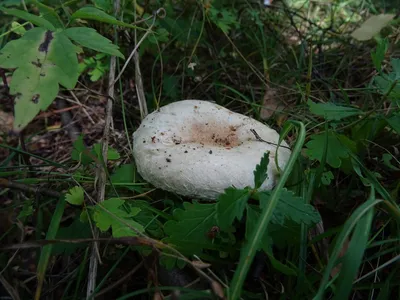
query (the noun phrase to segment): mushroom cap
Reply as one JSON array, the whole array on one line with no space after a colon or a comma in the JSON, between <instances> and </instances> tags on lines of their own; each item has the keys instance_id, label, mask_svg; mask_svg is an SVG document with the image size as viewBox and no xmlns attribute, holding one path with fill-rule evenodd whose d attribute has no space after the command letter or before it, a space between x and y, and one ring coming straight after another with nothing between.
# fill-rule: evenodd
<instances>
[{"instance_id":1,"label":"mushroom cap","mask_svg":"<svg viewBox=\"0 0 400 300\"><path fill-rule=\"evenodd\" d=\"M229 187L244 188L248 186L254 187L254 176L253 171L266 151L270 151L269 157L268 178L263 184L260 189L268 190L274 187L278 174L278 170L275 163L275 155L278 155L278 162L280 169L284 169L291 154L287 142L283 141L277 152L277 146L257 140L251 129L255 131L263 140L278 145L279 135L276 131L256 120L238 113L233 112L221 106L208 101L196 100L183 100L166 105L146 116L137 130L133 135L133 153L139 174L148 182L159 188L185 196L207 199L215 199Z\"/></svg>"}]
</instances>

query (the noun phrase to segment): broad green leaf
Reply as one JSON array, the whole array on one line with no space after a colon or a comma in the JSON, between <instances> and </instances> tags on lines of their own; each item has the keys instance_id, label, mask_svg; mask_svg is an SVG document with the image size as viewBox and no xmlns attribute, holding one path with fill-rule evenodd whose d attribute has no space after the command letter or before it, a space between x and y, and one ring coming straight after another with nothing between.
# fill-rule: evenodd
<instances>
[{"instance_id":1,"label":"broad green leaf","mask_svg":"<svg viewBox=\"0 0 400 300\"><path fill-rule=\"evenodd\" d=\"M362 111L358 109L350 107L340 106L336 105L332 103L314 103L313 101L309 100L308 100L307 104L308 104L310 111L314 114L323 117L327 120L339 120L352 116L358 115L363 112Z\"/></svg>"},{"instance_id":2,"label":"broad green leaf","mask_svg":"<svg viewBox=\"0 0 400 300\"><path fill-rule=\"evenodd\" d=\"M227 188L224 193L219 196L217 200L217 218L218 224L222 230L227 230L232 224L235 218L240 221L242 219L244 211L246 207L247 202L250 196L250 191L245 189L244 190L232 188Z\"/></svg>"},{"instance_id":3,"label":"broad green leaf","mask_svg":"<svg viewBox=\"0 0 400 300\"><path fill-rule=\"evenodd\" d=\"M60 17L53 8L46 5L38 1L34 0L31 1L38 7L40 12L42 15L42 17L48 21L57 28L64 28L64 25Z\"/></svg>"},{"instance_id":4,"label":"broad green leaf","mask_svg":"<svg viewBox=\"0 0 400 300\"><path fill-rule=\"evenodd\" d=\"M99 21L105 23L127 27L132 28L137 28L137 27L124 22L118 20L114 17L97 8L87 6L89 7L84 7L72 14L71 19L71 20L78 19L83 19Z\"/></svg>"},{"instance_id":5,"label":"broad green leaf","mask_svg":"<svg viewBox=\"0 0 400 300\"><path fill-rule=\"evenodd\" d=\"M328 137L328 141L326 157L326 161L331 167L335 168L339 168L341 164L341 159L349 157L349 153L350 149L343 144L339 139L333 132L329 132ZM323 155L323 151L326 137L324 133L311 136L311 140L306 144L306 153L310 159L315 159L321 161Z\"/></svg>"},{"instance_id":6,"label":"broad green leaf","mask_svg":"<svg viewBox=\"0 0 400 300\"><path fill-rule=\"evenodd\" d=\"M293 192L283 188L274 214L278 214L282 216L286 219L289 219L298 224L303 223L307 225L317 224L321 219L320 215L313 206L309 204L305 204L303 198L295 196ZM264 194L269 198L270 191L265 191L263 192L259 192L260 196ZM263 208L267 205L268 201L263 201L265 202L260 202L260 206ZM280 216L275 219L279 220Z\"/></svg>"},{"instance_id":7,"label":"broad green leaf","mask_svg":"<svg viewBox=\"0 0 400 300\"><path fill-rule=\"evenodd\" d=\"M4 48L0 50L0 67L5 68L15 68L10 86L10 94L15 95L15 113L14 130L21 131L41 110L45 111L58 94L60 84L68 89L72 89L76 84L78 77L78 63L74 45L69 40L63 33L48 31L43 28L34 28L25 33L20 39L9 42Z\"/></svg>"},{"instance_id":8,"label":"broad green leaf","mask_svg":"<svg viewBox=\"0 0 400 300\"><path fill-rule=\"evenodd\" d=\"M33 214L34 210L31 200L25 200L21 211L19 213L17 218L21 220L23 223L25 218L30 216Z\"/></svg>"},{"instance_id":9,"label":"broad green leaf","mask_svg":"<svg viewBox=\"0 0 400 300\"><path fill-rule=\"evenodd\" d=\"M175 221L167 221L164 226L164 231L169 237L169 242L182 246L190 246L190 243L212 244L212 240L208 236L208 234L213 227L217 225L217 222L215 217L216 213L216 204L202 204L195 202L193 203L183 202L184 209L176 209L174 212Z\"/></svg>"},{"instance_id":10,"label":"broad green leaf","mask_svg":"<svg viewBox=\"0 0 400 300\"><path fill-rule=\"evenodd\" d=\"M373 38L376 34L377 34L385 27L386 27L395 16L394 14L382 14L378 15L372 16L365 21L362 25L351 34L352 37L360 41L366 41Z\"/></svg>"},{"instance_id":11,"label":"broad green leaf","mask_svg":"<svg viewBox=\"0 0 400 300\"><path fill-rule=\"evenodd\" d=\"M112 183L126 183L130 184L134 182L134 173L135 167L134 169L134 164L123 164L125 165L120 165L114 172L111 176L111 179Z\"/></svg>"},{"instance_id":12,"label":"broad green leaf","mask_svg":"<svg viewBox=\"0 0 400 300\"><path fill-rule=\"evenodd\" d=\"M387 39L386 38L380 41L379 41L375 52L371 52L372 61L373 61L375 68L379 71L381 70L381 66L383 61L385 57L385 55L388 49L389 44Z\"/></svg>"},{"instance_id":13,"label":"broad green leaf","mask_svg":"<svg viewBox=\"0 0 400 300\"><path fill-rule=\"evenodd\" d=\"M16 9L8 9L0 6L0 10L6 13L22 19L28 21L37 26L43 27L46 29L53 31L55 30L55 27L50 22L43 18L29 13L25 11Z\"/></svg>"},{"instance_id":14,"label":"broad green leaf","mask_svg":"<svg viewBox=\"0 0 400 300\"><path fill-rule=\"evenodd\" d=\"M110 160L118 160L120 157L119 153L114 149L110 147L108 147L107 155L107 159ZM93 147L93 150L94 152L97 156L99 159L101 156L101 145L100 143L96 143Z\"/></svg>"},{"instance_id":15,"label":"broad green leaf","mask_svg":"<svg viewBox=\"0 0 400 300\"><path fill-rule=\"evenodd\" d=\"M387 119L387 121L388 123L391 128L400 135L400 115L394 115Z\"/></svg>"},{"instance_id":16,"label":"broad green leaf","mask_svg":"<svg viewBox=\"0 0 400 300\"><path fill-rule=\"evenodd\" d=\"M398 80L400 79L400 59L398 58L393 58L391 59L391 63L393 70L393 71L396 75L395 79Z\"/></svg>"},{"instance_id":17,"label":"broad green leaf","mask_svg":"<svg viewBox=\"0 0 400 300\"><path fill-rule=\"evenodd\" d=\"M57 231L56 239L75 239L90 238L92 235L91 228L87 222L82 222L78 216L68 227L63 227L59 228L58 233ZM53 246L52 255L59 255L63 254L67 255L71 255L78 249L87 247L87 243L58 243Z\"/></svg>"},{"instance_id":18,"label":"broad green leaf","mask_svg":"<svg viewBox=\"0 0 400 300\"><path fill-rule=\"evenodd\" d=\"M266 253L270 261L272 266L283 274L290 276L297 276L297 271L288 266L282 263L273 256L272 249Z\"/></svg>"},{"instance_id":19,"label":"broad green leaf","mask_svg":"<svg viewBox=\"0 0 400 300\"><path fill-rule=\"evenodd\" d=\"M71 204L74 205L82 205L84 201L84 192L83 188L79 186L72 187L74 188L69 189L66 195L66 201Z\"/></svg>"},{"instance_id":20,"label":"broad green leaf","mask_svg":"<svg viewBox=\"0 0 400 300\"><path fill-rule=\"evenodd\" d=\"M258 165L257 164L253 173L254 175L254 184L256 189L258 189L264 182L268 177L268 172L267 174L269 162L269 156L270 152L268 151L266 152L265 152Z\"/></svg>"},{"instance_id":21,"label":"broad green leaf","mask_svg":"<svg viewBox=\"0 0 400 300\"><path fill-rule=\"evenodd\" d=\"M145 230L143 226L137 222L133 220L129 219L124 219L124 222L118 221L120 220L115 220L112 225L112 234L114 238L125 237L134 236L138 236L137 231L143 233ZM140 208L136 208L138 214L140 212Z\"/></svg>"},{"instance_id":22,"label":"broad green leaf","mask_svg":"<svg viewBox=\"0 0 400 300\"><path fill-rule=\"evenodd\" d=\"M95 29L86 27L72 27L74 28L69 28L64 31L67 36L74 41L80 45L94 50L96 51L105 53L123 58L124 58L123 54L118 50L120 48L116 45L115 45L109 40L98 33Z\"/></svg>"}]
</instances>

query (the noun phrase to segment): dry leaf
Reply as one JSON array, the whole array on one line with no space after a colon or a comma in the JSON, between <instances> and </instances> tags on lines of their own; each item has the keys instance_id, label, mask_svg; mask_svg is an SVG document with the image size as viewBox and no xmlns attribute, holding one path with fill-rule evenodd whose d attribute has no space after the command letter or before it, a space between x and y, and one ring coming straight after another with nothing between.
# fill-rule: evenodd
<instances>
[{"instance_id":1,"label":"dry leaf","mask_svg":"<svg viewBox=\"0 0 400 300\"><path fill-rule=\"evenodd\" d=\"M265 92L263 101L263 105L261 109L260 114L261 119L265 120L271 117L274 113L278 111L282 111L284 107L284 105L281 100L276 90L271 88L267 88L266 92Z\"/></svg>"},{"instance_id":2,"label":"dry leaf","mask_svg":"<svg viewBox=\"0 0 400 300\"><path fill-rule=\"evenodd\" d=\"M365 21L362 25L351 34L352 37L360 41L364 41L368 40L372 38L377 34L385 27L389 24L389 22L396 16L393 14L379 14L381 15L376 15L372 16Z\"/></svg>"}]
</instances>

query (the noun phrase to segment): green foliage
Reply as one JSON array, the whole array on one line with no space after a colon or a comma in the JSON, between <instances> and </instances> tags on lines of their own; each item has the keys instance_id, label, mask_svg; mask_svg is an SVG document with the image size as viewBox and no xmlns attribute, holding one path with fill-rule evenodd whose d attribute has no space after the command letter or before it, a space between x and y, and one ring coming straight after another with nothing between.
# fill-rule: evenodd
<instances>
[{"instance_id":1,"label":"green foliage","mask_svg":"<svg viewBox=\"0 0 400 300\"><path fill-rule=\"evenodd\" d=\"M240 221L242 219L243 215L247 202L250 197L250 190L243 190L232 188L227 188L224 193L220 195L217 201L217 208L216 206L217 214L218 224L222 230L227 230L232 225L235 218Z\"/></svg>"},{"instance_id":2,"label":"green foliage","mask_svg":"<svg viewBox=\"0 0 400 300\"><path fill-rule=\"evenodd\" d=\"M349 157L350 149L344 143L344 141L348 142L351 144L353 143L344 136L338 135L329 130L327 138L325 133L321 134L312 135L310 141L306 145L307 148L306 153L310 159L315 159L321 162L323 155L323 151L326 146L327 152L326 157L326 161L331 167L336 168L340 167L343 159Z\"/></svg>"},{"instance_id":3,"label":"green foliage","mask_svg":"<svg viewBox=\"0 0 400 300\"><path fill-rule=\"evenodd\" d=\"M125 201L118 198L110 198L101 203L96 204L93 211L93 219L95 222L97 227L102 231L106 231L112 228L112 234L115 238L127 236L137 236L138 232L144 232L144 227L140 224L131 218L134 217L142 210L136 207L132 207L128 212L123 205Z\"/></svg>"},{"instance_id":4,"label":"green foliage","mask_svg":"<svg viewBox=\"0 0 400 300\"><path fill-rule=\"evenodd\" d=\"M97 158L101 160L102 156L101 143L95 143L90 151L84 144L83 137L81 134L73 144L74 147L71 156L73 160L81 162L84 165L88 165L92 163ZM119 154L116 150L111 147L108 147L107 156L107 160L116 160L120 158Z\"/></svg>"},{"instance_id":5,"label":"green foliage","mask_svg":"<svg viewBox=\"0 0 400 300\"><path fill-rule=\"evenodd\" d=\"M375 67L379 73L381 70L382 62L384 61L385 55L388 49L389 45L389 43L387 39L384 39L378 42L376 50L371 52L371 57Z\"/></svg>"},{"instance_id":6,"label":"green foliage","mask_svg":"<svg viewBox=\"0 0 400 300\"><path fill-rule=\"evenodd\" d=\"M22 131L38 113L47 109L59 92L59 84L68 89L74 88L79 76L77 54L77 48L71 41L89 49L124 58L117 46L91 28L81 27L75 27L64 29L60 20L53 10L42 5L41 9L46 11L46 16L49 16L49 21L44 18L19 10L0 7L1 10L9 14L29 21L38 26L26 32L20 39L9 42L0 50L0 67L8 69L15 69L10 87L10 94L15 96L15 112L14 131ZM83 8L73 14L72 18L87 18L120 25L125 23L119 21L103 12L99 11L95 8Z\"/></svg>"},{"instance_id":7,"label":"green foliage","mask_svg":"<svg viewBox=\"0 0 400 300\"><path fill-rule=\"evenodd\" d=\"M308 100L307 104L308 104L310 111L314 114L323 117L327 120L337 120L337 121L348 117L353 116L359 115L361 112L360 110L355 108L335 105L336 104L330 103L314 103L313 101L309 100Z\"/></svg>"},{"instance_id":8,"label":"green foliage","mask_svg":"<svg viewBox=\"0 0 400 300\"><path fill-rule=\"evenodd\" d=\"M109 69L109 65L108 56L102 53L100 53L92 57L86 58L80 63L79 64L79 73L81 74L87 70L88 70L88 74L90 75L90 81L95 82L102 78L104 75Z\"/></svg>"},{"instance_id":9,"label":"green foliage","mask_svg":"<svg viewBox=\"0 0 400 300\"><path fill-rule=\"evenodd\" d=\"M256 189L260 188L261 186L268 177L268 173L267 173L269 162L269 151L268 150L263 156L260 162L256 167L253 174L254 174L254 184Z\"/></svg>"},{"instance_id":10,"label":"green foliage","mask_svg":"<svg viewBox=\"0 0 400 300\"><path fill-rule=\"evenodd\" d=\"M84 192L83 188L79 186L74 186L76 187L71 188L66 195L66 201L71 204L76 205L82 205L84 201Z\"/></svg>"},{"instance_id":11,"label":"green foliage","mask_svg":"<svg viewBox=\"0 0 400 300\"><path fill-rule=\"evenodd\" d=\"M237 19L237 14L235 10L229 9L223 9L225 8L218 9L214 7L211 7L209 11L209 16L211 21L225 33L228 33L234 26L238 26Z\"/></svg>"}]
</instances>

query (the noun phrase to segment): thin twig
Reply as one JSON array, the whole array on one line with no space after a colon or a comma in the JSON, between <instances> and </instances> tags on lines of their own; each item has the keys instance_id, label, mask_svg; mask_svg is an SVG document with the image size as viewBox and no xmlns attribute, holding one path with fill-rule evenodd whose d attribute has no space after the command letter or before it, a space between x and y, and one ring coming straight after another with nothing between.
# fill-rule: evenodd
<instances>
[{"instance_id":1,"label":"thin twig","mask_svg":"<svg viewBox=\"0 0 400 300\"><path fill-rule=\"evenodd\" d=\"M5 290L9 293L10 297L14 300L20 300L19 294L18 293L7 281L1 274L0 276L0 282L3 286Z\"/></svg>"},{"instance_id":2,"label":"thin twig","mask_svg":"<svg viewBox=\"0 0 400 300\"><path fill-rule=\"evenodd\" d=\"M26 192L37 194L37 193L45 195L50 197L59 198L61 194L61 193L40 187L32 187L32 186L21 183L15 182L2 178L0 178L0 187L3 187L13 189L17 189Z\"/></svg>"},{"instance_id":3,"label":"thin twig","mask_svg":"<svg viewBox=\"0 0 400 300\"><path fill-rule=\"evenodd\" d=\"M151 25L147 31L140 40L132 51L130 55L126 61L120 72L113 82L111 84L113 87L117 81L118 81L128 65L132 58L135 54L141 43L144 41L148 34L150 34L153 27L155 23L155 21L158 15L161 18L165 16L165 10L162 8L161 8L157 10L153 17L153 21Z\"/></svg>"},{"instance_id":4,"label":"thin twig","mask_svg":"<svg viewBox=\"0 0 400 300\"><path fill-rule=\"evenodd\" d=\"M138 51L135 51L134 55L135 69L135 78L136 92L137 94L141 118L142 119L146 117L148 113L147 105L145 96L143 84L141 72L140 68L139 55ZM137 31L135 28L134 33L134 37L135 49L137 45ZM136 22L136 12L134 15L134 22ZM154 19L152 25L153 26L156 18L155 14ZM136 8L136 0L134 1L134 5ZM150 32L151 28L150 29L146 32Z\"/></svg>"},{"instance_id":5,"label":"thin twig","mask_svg":"<svg viewBox=\"0 0 400 300\"><path fill-rule=\"evenodd\" d=\"M253 133L257 140L271 145L277 146L291 150L290 149L290 147L282 146L284 145L279 145L275 143L269 142L262 139L259 135L254 129L250 129L251 132Z\"/></svg>"},{"instance_id":6,"label":"thin twig","mask_svg":"<svg viewBox=\"0 0 400 300\"><path fill-rule=\"evenodd\" d=\"M102 146L102 158L104 163L100 162L97 167L97 175L96 173L97 181L96 187L97 195L97 203L103 203L105 196L105 188L107 181L106 173L105 169L107 164L107 160L108 144L110 132L110 128L112 124L112 112L113 106L114 90L116 63L116 57L112 56L110 60L110 69L108 82L112 84L108 87L108 98L106 108L106 112L105 125L103 133ZM90 258L87 289L86 298L89 299L95 290L98 265L100 257L97 243L93 243L93 246ZM114 1L114 8L115 16L118 16L120 8L120 0ZM98 238L99 233L96 226L93 231L94 238Z\"/></svg>"}]
</instances>

